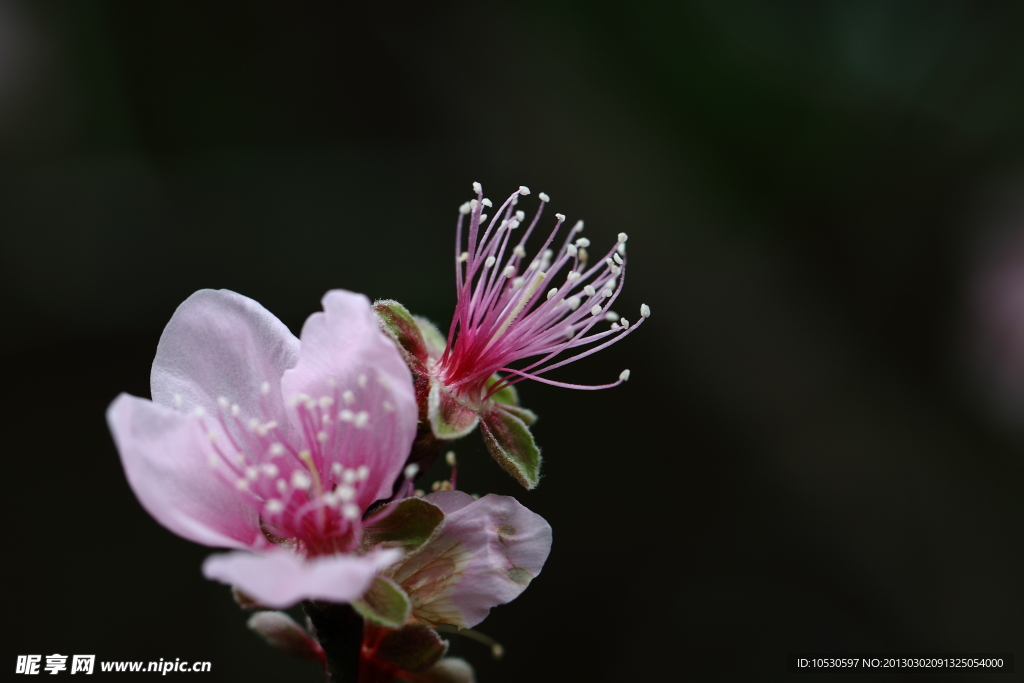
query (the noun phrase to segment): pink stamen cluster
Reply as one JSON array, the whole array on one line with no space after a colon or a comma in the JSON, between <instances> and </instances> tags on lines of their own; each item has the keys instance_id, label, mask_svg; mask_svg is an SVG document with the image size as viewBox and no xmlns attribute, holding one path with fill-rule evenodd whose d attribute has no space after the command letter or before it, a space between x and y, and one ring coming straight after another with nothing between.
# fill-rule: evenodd
<instances>
[{"instance_id":1,"label":"pink stamen cluster","mask_svg":"<svg viewBox=\"0 0 1024 683\"><path fill-rule=\"evenodd\" d=\"M587 251L589 239L575 236L584 228L581 220L572 227L557 250L550 248L566 217L556 213L556 224L534 257L528 261L525 245L539 221L549 197L540 192L541 203L529 226L520 232L519 240L512 239L525 221L525 212L515 209L519 196L531 193L522 186L505 201L484 229L488 216L482 212L494 204L483 196L480 183L473 183L477 197L461 206L456 239L457 303L444 352L435 369L439 379L453 392L483 400L505 387L530 379L561 387L580 389L605 389L626 382L630 371L624 370L616 382L600 385L579 385L551 380L541 375L610 346L634 330L650 315L650 309L643 304L640 319L633 325L610 309L624 286L626 233L619 233L617 242L603 258L591 263ZM513 362L541 356L518 370L508 366ZM488 388L487 383L495 372L506 373L501 381ZM592 329L601 321L610 322L612 328L592 333ZM463 245L463 222L468 214L469 222L465 249ZM561 353L587 347L569 357L555 360Z\"/></svg>"},{"instance_id":2,"label":"pink stamen cluster","mask_svg":"<svg viewBox=\"0 0 1024 683\"><path fill-rule=\"evenodd\" d=\"M242 416L240 407L223 397L218 399L218 410L213 418L200 408L196 412L211 446L210 465L228 485L243 493L246 499L258 512L265 532L274 542L286 544L309 558L354 550L362 539L362 514L374 501L381 467L375 467L371 454L395 448L392 443L379 443L395 436L394 424L374 425L374 418L394 422L394 409L382 388L383 378L372 381L364 374L358 377L357 386L343 391L332 381L332 394L316 398L300 393L287 400L293 417L285 426L273 417L267 398L271 389L269 382L261 385L260 416Z\"/></svg>"}]
</instances>

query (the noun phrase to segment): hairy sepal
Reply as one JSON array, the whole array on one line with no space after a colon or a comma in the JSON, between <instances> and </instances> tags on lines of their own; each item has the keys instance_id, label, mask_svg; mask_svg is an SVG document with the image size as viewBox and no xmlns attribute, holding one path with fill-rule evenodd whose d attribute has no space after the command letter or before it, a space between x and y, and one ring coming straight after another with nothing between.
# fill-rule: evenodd
<instances>
[{"instance_id":1,"label":"hairy sepal","mask_svg":"<svg viewBox=\"0 0 1024 683\"><path fill-rule=\"evenodd\" d=\"M485 444L492 456L501 466L527 489L533 489L539 481L541 458L540 452L525 421L508 410L506 406L496 404L494 408L481 416L481 429Z\"/></svg>"},{"instance_id":2,"label":"hairy sepal","mask_svg":"<svg viewBox=\"0 0 1024 683\"><path fill-rule=\"evenodd\" d=\"M279 611L262 611L254 614L247 622L248 627L272 646L290 655L306 659L323 662L325 657L324 652L319 643L287 614Z\"/></svg>"},{"instance_id":3,"label":"hairy sepal","mask_svg":"<svg viewBox=\"0 0 1024 683\"><path fill-rule=\"evenodd\" d=\"M410 616L412 605L408 596L402 588L392 580L378 574L361 598L352 602L352 607L364 618L387 628L398 628L404 624Z\"/></svg>"},{"instance_id":4,"label":"hairy sepal","mask_svg":"<svg viewBox=\"0 0 1024 683\"><path fill-rule=\"evenodd\" d=\"M502 408L511 413L520 419L528 426L534 424L537 420L537 416L534 412L520 406L518 393L514 386L510 385L504 387L490 396L490 400L497 404L501 404ZM502 379L500 375L496 373L492 376L488 382L488 390Z\"/></svg>"},{"instance_id":5,"label":"hairy sepal","mask_svg":"<svg viewBox=\"0 0 1024 683\"><path fill-rule=\"evenodd\" d=\"M383 332L395 342L407 364L415 371L419 373L425 372L426 365L428 358L428 347L417 321L403 305L393 300L380 300L375 303L373 307Z\"/></svg>"},{"instance_id":6,"label":"hairy sepal","mask_svg":"<svg viewBox=\"0 0 1024 683\"><path fill-rule=\"evenodd\" d=\"M432 380L428 398L428 417L434 436L443 441L451 441L465 436L475 428L479 420L478 414L473 410L465 406L449 393L438 380Z\"/></svg>"},{"instance_id":7,"label":"hairy sepal","mask_svg":"<svg viewBox=\"0 0 1024 683\"><path fill-rule=\"evenodd\" d=\"M393 501L381 507L368 519L364 521L362 544L365 550L376 547L401 548L411 553L418 549L431 540L440 532L444 519L444 514L437 506L421 498L408 498L398 501Z\"/></svg>"},{"instance_id":8,"label":"hairy sepal","mask_svg":"<svg viewBox=\"0 0 1024 683\"><path fill-rule=\"evenodd\" d=\"M408 624L401 628L387 633L381 640L374 656L407 672L420 673L434 666L448 650L448 641L442 639L434 629L421 624Z\"/></svg>"}]
</instances>

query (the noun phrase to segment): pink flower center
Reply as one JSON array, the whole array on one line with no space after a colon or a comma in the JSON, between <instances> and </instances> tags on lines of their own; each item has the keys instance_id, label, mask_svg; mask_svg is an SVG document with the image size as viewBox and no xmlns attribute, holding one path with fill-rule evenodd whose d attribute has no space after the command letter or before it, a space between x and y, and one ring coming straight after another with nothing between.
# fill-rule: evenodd
<instances>
[{"instance_id":1,"label":"pink flower center","mask_svg":"<svg viewBox=\"0 0 1024 683\"><path fill-rule=\"evenodd\" d=\"M331 393L317 398L298 393L287 400L292 417L286 425L273 418L268 402L270 383L262 384L258 416L243 415L240 407L223 397L218 400L218 410L213 419L202 410L196 411L212 447L209 463L227 485L242 493L259 514L264 532L272 542L288 545L308 557L352 550L361 541L361 518L379 488L381 472L373 467L372 454L381 451L380 435L394 432L393 424L379 430L373 419L393 421L394 407L384 396L380 385L361 374L355 387L341 391L333 382Z\"/></svg>"},{"instance_id":2,"label":"pink flower center","mask_svg":"<svg viewBox=\"0 0 1024 683\"><path fill-rule=\"evenodd\" d=\"M543 374L608 347L637 328L651 313L645 304L635 326L610 309L623 287L625 276L625 232L603 258L592 262L588 253L589 239L575 236L583 230L583 220L569 230L558 250L550 248L566 217L556 213L556 225L533 258L527 259L526 244L550 198L540 192L541 204L529 225L516 240L512 239L525 220L525 213L515 209L519 196L530 192L523 186L501 206L485 229L484 208L493 206L477 182L473 184L478 197L462 206L457 226L456 259L458 299L444 352L434 371L439 380L455 394L480 402L504 387L529 379L568 388L598 389L616 386L629 377L626 370L615 383L592 386L571 384L545 379ZM488 380L497 371L508 373L503 380L488 387ZM508 367L512 362L541 356L520 369ZM463 251L463 220L469 215L467 243ZM610 329L593 330L601 322L611 323ZM573 352L572 356L558 358L563 352Z\"/></svg>"}]
</instances>

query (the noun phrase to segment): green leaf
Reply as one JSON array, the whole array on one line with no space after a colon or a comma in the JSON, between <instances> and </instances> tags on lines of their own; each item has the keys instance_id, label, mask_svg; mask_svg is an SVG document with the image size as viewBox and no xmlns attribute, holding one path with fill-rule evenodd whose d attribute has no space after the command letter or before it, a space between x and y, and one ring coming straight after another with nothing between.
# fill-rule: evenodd
<instances>
[{"instance_id":1,"label":"green leaf","mask_svg":"<svg viewBox=\"0 0 1024 683\"><path fill-rule=\"evenodd\" d=\"M353 601L352 606L362 617L388 628L397 628L403 625L410 615L411 609L411 601L403 589L390 579L378 574L360 600Z\"/></svg>"},{"instance_id":2,"label":"green leaf","mask_svg":"<svg viewBox=\"0 0 1024 683\"><path fill-rule=\"evenodd\" d=\"M382 638L374 655L378 659L391 663L405 671L416 673L424 671L435 665L448 650L448 642L442 639L435 630L422 624L409 624L401 628L390 632Z\"/></svg>"},{"instance_id":3,"label":"green leaf","mask_svg":"<svg viewBox=\"0 0 1024 683\"><path fill-rule=\"evenodd\" d=\"M440 382L432 380L428 398L428 417L434 436L441 440L446 441L461 438L470 432L477 426L478 416L476 412L462 404L443 388Z\"/></svg>"},{"instance_id":4,"label":"green leaf","mask_svg":"<svg viewBox=\"0 0 1024 683\"><path fill-rule=\"evenodd\" d=\"M247 626L272 646L290 655L321 662L324 660L324 653L319 643L295 622L288 614L278 611L262 611L254 614L247 622Z\"/></svg>"},{"instance_id":5,"label":"green leaf","mask_svg":"<svg viewBox=\"0 0 1024 683\"><path fill-rule=\"evenodd\" d=\"M406 361L410 366L414 366L417 372L423 372L428 358L427 346L417 321L402 304L393 300L379 300L373 306L382 330L396 342Z\"/></svg>"},{"instance_id":6,"label":"green leaf","mask_svg":"<svg viewBox=\"0 0 1024 683\"><path fill-rule=\"evenodd\" d=\"M536 445L529 428L524 421L507 410L505 406L497 405L494 409L484 414L481 419L481 429L485 444L491 454L500 465L527 489L533 489L538 484L541 461L540 449Z\"/></svg>"},{"instance_id":7,"label":"green leaf","mask_svg":"<svg viewBox=\"0 0 1024 683\"><path fill-rule=\"evenodd\" d=\"M394 501L383 506L364 522L362 546L366 549L376 546L399 547L411 552L419 548L433 538L439 530L444 519L444 514L438 507L421 498L409 498L399 501Z\"/></svg>"}]
</instances>

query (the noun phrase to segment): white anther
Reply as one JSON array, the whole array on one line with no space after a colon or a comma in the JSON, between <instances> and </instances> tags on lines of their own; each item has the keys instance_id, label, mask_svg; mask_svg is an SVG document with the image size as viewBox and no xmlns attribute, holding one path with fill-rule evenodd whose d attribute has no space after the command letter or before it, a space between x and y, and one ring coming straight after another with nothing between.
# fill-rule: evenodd
<instances>
[{"instance_id":1,"label":"white anther","mask_svg":"<svg viewBox=\"0 0 1024 683\"><path fill-rule=\"evenodd\" d=\"M355 497L355 489L351 486L343 484L336 489L335 494L338 500L342 502L349 502Z\"/></svg>"},{"instance_id":2,"label":"white anther","mask_svg":"<svg viewBox=\"0 0 1024 683\"><path fill-rule=\"evenodd\" d=\"M183 406L183 400L180 394L173 394L173 402L174 408L179 409Z\"/></svg>"},{"instance_id":3,"label":"white anther","mask_svg":"<svg viewBox=\"0 0 1024 683\"><path fill-rule=\"evenodd\" d=\"M341 476L344 471L344 467L340 463L336 462L332 464L330 469L331 473L337 477L341 477Z\"/></svg>"},{"instance_id":4,"label":"white anther","mask_svg":"<svg viewBox=\"0 0 1024 683\"><path fill-rule=\"evenodd\" d=\"M590 312L592 316L596 316L600 314L602 309L602 308L599 304L595 304L590 310Z\"/></svg>"},{"instance_id":5,"label":"white anther","mask_svg":"<svg viewBox=\"0 0 1024 683\"><path fill-rule=\"evenodd\" d=\"M608 289L606 289L602 291L602 297L606 298L610 297L614 294L614 290Z\"/></svg>"},{"instance_id":6,"label":"white anther","mask_svg":"<svg viewBox=\"0 0 1024 683\"><path fill-rule=\"evenodd\" d=\"M459 206L459 214L466 215L470 213L472 209L470 202L466 202Z\"/></svg>"},{"instance_id":7,"label":"white anther","mask_svg":"<svg viewBox=\"0 0 1024 683\"><path fill-rule=\"evenodd\" d=\"M309 488L312 483L312 480L310 476L304 472L297 470L292 473L291 479L291 483L296 489L305 490Z\"/></svg>"},{"instance_id":8,"label":"white anther","mask_svg":"<svg viewBox=\"0 0 1024 683\"><path fill-rule=\"evenodd\" d=\"M578 271L570 271L567 275L567 279L570 283L580 279L581 275Z\"/></svg>"},{"instance_id":9,"label":"white anther","mask_svg":"<svg viewBox=\"0 0 1024 683\"><path fill-rule=\"evenodd\" d=\"M344 422L350 422L354 419L354 414L351 410L343 409L338 413L338 419Z\"/></svg>"},{"instance_id":10,"label":"white anther","mask_svg":"<svg viewBox=\"0 0 1024 683\"><path fill-rule=\"evenodd\" d=\"M517 210L514 215L518 221L523 222L525 219L525 212L521 210Z\"/></svg>"},{"instance_id":11,"label":"white anther","mask_svg":"<svg viewBox=\"0 0 1024 683\"><path fill-rule=\"evenodd\" d=\"M472 187L473 191L478 194L482 194L482 187L480 183L478 182L473 182Z\"/></svg>"},{"instance_id":12,"label":"white anther","mask_svg":"<svg viewBox=\"0 0 1024 683\"><path fill-rule=\"evenodd\" d=\"M620 325L616 322L612 322L610 328L612 330L616 330L620 329Z\"/></svg>"},{"instance_id":13,"label":"white anther","mask_svg":"<svg viewBox=\"0 0 1024 683\"><path fill-rule=\"evenodd\" d=\"M280 443L273 443L269 448L268 452L271 457L278 457L284 455L285 451L285 447Z\"/></svg>"},{"instance_id":14,"label":"white anther","mask_svg":"<svg viewBox=\"0 0 1024 683\"><path fill-rule=\"evenodd\" d=\"M215 469L219 467L220 463L220 458L215 454L210 454L208 457L208 464L210 467Z\"/></svg>"},{"instance_id":15,"label":"white anther","mask_svg":"<svg viewBox=\"0 0 1024 683\"><path fill-rule=\"evenodd\" d=\"M629 369L625 369L620 374L619 379L624 382L628 380L630 376L630 371Z\"/></svg>"},{"instance_id":16,"label":"white anther","mask_svg":"<svg viewBox=\"0 0 1024 683\"><path fill-rule=\"evenodd\" d=\"M347 469L343 472L342 479L343 483L351 484L355 482L357 477L355 469Z\"/></svg>"},{"instance_id":17,"label":"white anther","mask_svg":"<svg viewBox=\"0 0 1024 683\"><path fill-rule=\"evenodd\" d=\"M542 257L542 259L550 261L551 258L553 257L554 253L552 249L547 249L543 252Z\"/></svg>"},{"instance_id":18,"label":"white anther","mask_svg":"<svg viewBox=\"0 0 1024 683\"><path fill-rule=\"evenodd\" d=\"M249 489L249 481L245 479L238 479L236 482L236 488L242 491Z\"/></svg>"},{"instance_id":19,"label":"white anther","mask_svg":"<svg viewBox=\"0 0 1024 683\"><path fill-rule=\"evenodd\" d=\"M485 198L481 201L482 205L489 208L493 207L493 204L489 198Z\"/></svg>"},{"instance_id":20,"label":"white anther","mask_svg":"<svg viewBox=\"0 0 1024 683\"><path fill-rule=\"evenodd\" d=\"M357 383L360 388L365 388L367 385L368 379L365 374L360 374L357 378Z\"/></svg>"},{"instance_id":21,"label":"white anther","mask_svg":"<svg viewBox=\"0 0 1024 683\"><path fill-rule=\"evenodd\" d=\"M623 263L623 259L620 257L618 253L614 253L616 254L613 254L613 258L616 264L620 265Z\"/></svg>"},{"instance_id":22,"label":"white anther","mask_svg":"<svg viewBox=\"0 0 1024 683\"><path fill-rule=\"evenodd\" d=\"M624 256L626 253L626 248L625 243L619 243L616 249L617 253Z\"/></svg>"},{"instance_id":23,"label":"white anther","mask_svg":"<svg viewBox=\"0 0 1024 683\"><path fill-rule=\"evenodd\" d=\"M265 475L271 478L277 477L279 473L279 468L274 464L270 463L268 464L264 464L260 468Z\"/></svg>"},{"instance_id":24,"label":"white anther","mask_svg":"<svg viewBox=\"0 0 1024 683\"><path fill-rule=\"evenodd\" d=\"M566 248L568 256L577 257L578 250L576 246L569 244Z\"/></svg>"},{"instance_id":25,"label":"white anther","mask_svg":"<svg viewBox=\"0 0 1024 683\"><path fill-rule=\"evenodd\" d=\"M326 443L329 437L328 432L320 430L316 436L318 441L322 443Z\"/></svg>"},{"instance_id":26,"label":"white anther","mask_svg":"<svg viewBox=\"0 0 1024 683\"><path fill-rule=\"evenodd\" d=\"M593 286L592 286L588 284L584 288L584 292L589 296L594 296L596 293L596 291Z\"/></svg>"},{"instance_id":27,"label":"white anther","mask_svg":"<svg viewBox=\"0 0 1024 683\"><path fill-rule=\"evenodd\" d=\"M620 267L616 265L610 265L609 270L612 274L618 276L621 272L621 267Z\"/></svg>"},{"instance_id":28,"label":"white anther","mask_svg":"<svg viewBox=\"0 0 1024 683\"><path fill-rule=\"evenodd\" d=\"M616 278L613 278L606 283L605 284L605 288L608 289L612 290L616 289L618 283Z\"/></svg>"},{"instance_id":29,"label":"white anther","mask_svg":"<svg viewBox=\"0 0 1024 683\"><path fill-rule=\"evenodd\" d=\"M329 396L322 396L318 401L320 408L329 408L334 403L334 399Z\"/></svg>"},{"instance_id":30,"label":"white anther","mask_svg":"<svg viewBox=\"0 0 1024 683\"><path fill-rule=\"evenodd\" d=\"M404 475L406 479L411 480L415 478L419 472L420 468L418 464L413 463L406 466L404 470Z\"/></svg>"},{"instance_id":31,"label":"white anther","mask_svg":"<svg viewBox=\"0 0 1024 683\"><path fill-rule=\"evenodd\" d=\"M572 229L572 233L576 233L581 232L584 228L584 221L579 219Z\"/></svg>"},{"instance_id":32,"label":"white anther","mask_svg":"<svg viewBox=\"0 0 1024 683\"><path fill-rule=\"evenodd\" d=\"M575 331L573 325L567 325L564 331L565 339L571 339L575 335Z\"/></svg>"},{"instance_id":33,"label":"white anther","mask_svg":"<svg viewBox=\"0 0 1024 683\"><path fill-rule=\"evenodd\" d=\"M576 310L579 306L581 302L581 297L577 296L573 296L565 300L566 304L570 310Z\"/></svg>"},{"instance_id":34,"label":"white anther","mask_svg":"<svg viewBox=\"0 0 1024 683\"><path fill-rule=\"evenodd\" d=\"M391 413L395 411L395 407L393 403L388 400L384 400L382 404L383 409L388 413Z\"/></svg>"},{"instance_id":35,"label":"white anther","mask_svg":"<svg viewBox=\"0 0 1024 683\"><path fill-rule=\"evenodd\" d=\"M610 267L611 267L615 265L611 258L606 258L605 260L605 264Z\"/></svg>"},{"instance_id":36,"label":"white anther","mask_svg":"<svg viewBox=\"0 0 1024 683\"><path fill-rule=\"evenodd\" d=\"M582 237L577 239L575 243L577 247L590 247L590 241L588 238Z\"/></svg>"},{"instance_id":37,"label":"white anther","mask_svg":"<svg viewBox=\"0 0 1024 683\"><path fill-rule=\"evenodd\" d=\"M518 257L521 258L525 257L526 253L525 248L521 245L517 245L513 250L513 254Z\"/></svg>"},{"instance_id":38,"label":"white anther","mask_svg":"<svg viewBox=\"0 0 1024 683\"><path fill-rule=\"evenodd\" d=\"M368 466L364 465L360 465L357 469L357 476L360 481L365 481L369 476L369 470Z\"/></svg>"},{"instance_id":39,"label":"white anther","mask_svg":"<svg viewBox=\"0 0 1024 683\"><path fill-rule=\"evenodd\" d=\"M555 216L557 221L560 222L564 222L565 218L565 215L560 213L556 213Z\"/></svg>"},{"instance_id":40,"label":"white anther","mask_svg":"<svg viewBox=\"0 0 1024 683\"><path fill-rule=\"evenodd\" d=\"M629 321L625 318L621 318L619 322L623 328L624 329L628 329L630 325Z\"/></svg>"},{"instance_id":41,"label":"white anther","mask_svg":"<svg viewBox=\"0 0 1024 683\"><path fill-rule=\"evenodd\" d=\"M515 266L509 265L504 268L503 275L506 279L512 277L515 273Z\"/></svg>"},{"instance_id":42,"label":"white anther","mask_svg":"<svg viewBox=\"0 0 1024 683\"><path fill-rule=\"evenodd\" d=\"M363 428L368 424L369 418L369 413L366 411L359 411L354 417L353 423L355 427L359 428Z\"/></svg>"},{"instance_id":43,"label":"white anther","mask_svg":"<svg viewBox=\"0 0 1024 683\"><path fill-rule=\"evenodd\" d=\"M620 232L618 235L618 242L620 243L624 243L628 240L628 235L624 232Z\"/></svg>"},{"instance_id":44,"label":"white anther","mask_svg":"<svg viewBox=\"0 0 1024 683\"><path fill-rule=\"evenodd\" d=\"M230 405L230 401L225 397L221 396L217 400L218 405L223 409L227 409Z\"/></svg>"},{"instance_id":45,"label":"white anther","mask_svg":"<svg viewBox=\"0 0 1024 683\"><path fill-rule=\"evenodd\" d=\"M448 451L445 456L446 463L451 467L454 467L456 464L456 455L454 451Z\"/></svg>"},{"instance_id":46,"label":"white anther","mask_svg":"<svg viewBox=\"0 0 1024 683\"><path fill-rule=\"evenodd\" d=\"M486 258L484 265L485 268L489 268L493 266L496 260L494 256L492 255Z\"/></svg>"},{"instance_id":47,"label":"white anther","mask_svg":"<svg viewBox=\"0 0 1024 683\"><path fill-rule=\"evenodd\" d=\"M547 300L551 299L557 294L558 290L557 288L553 288L547 292Z\"/></svg>"},{"instance_id":48,"label":"white anther","mask_svg":"<svg viewBox=\"0 0 1024 683\"><path fill-rule=\"evenodd\" d=\"M475 199L471 199L469 203L471 208L475 210L479 203L477 199L473 198Z\"/></svg>"},{"instance_id":49,"label":"white anther","mask_svg":"<svg viewBox=\"0 0 1024 683\"><path fill-rule=\"evenodd\" d=\"M605 319L610 322L614 322L619 319L619 315L613 311L607 311L605 314Z\"/></svg>"},{"instance_id":50,"label":"white anther","mask_svg":"<svg viewBox=\"0 0 1024 683\"><path fill-rule=\"evenodd\" d=\"M342 508L342 513L345 518L351 521L357 520L360 516L360 511L358 506L352 503L345 503Z\"/></svg>"},{"instance_id":51,"label":"white anther","mask_svg":"<svg viewBox=\"0 0 1024 683\"><path fill-rule=\"evenodd\" d=\"M326 492L320 499L324 505L330 507L338 504L338 500L335 492Z\"/></svg>"},{"instance_id":52,"label":"white anther","mask_svg":"<svg viewBox=\"0 0 1024 683\"><path fill-rule=\"evenodd\" d=\"M312 411L317 405L316 401L311 398L307 398L303 404L306 409Z\"/></svg>"},{"instance_id":53,"label":"white anther","mask_svg":"<svg viewBox=\"0 0 1024 683\"><path fill-rule=\"evenodd\" d=\"M282 478L276 481L276 487L280 494L284 494L288 489L288 485L286 481Z\"/></svg>"},{"instance_id":54,"label":"white anther","mask_svg":"<svg viewBox=\"0 0 1024 683\"><path fill-rule=\"evenodd\" d=\"M264 381L261 385L260 390L261 394L266 395L270 394L271 387L270 382Z\"/></svg>"},{"instance_id":55,"label":"white anther","mask_svg":"<svg viewBox=\"0 0 1024 683\"><path fill-rule=\"evenodd\" d=\"M284 510L284 506L283 502L277 499L270 499L266 502L265 507L266 511L272 514L276 514L281 512Z\"/></svg>"},{"instance_id":56,"label":"white anther","mask_svg":"<svg viewBox=\"0 0 1024 683\"><path fill-rule=\"evenodd\" d=\"M230 408L230 413L232 417L238 417L240 413L240 406L237 404L232 404Z\"/></svg>"},{"instance_id":57,"label":"white anther","mask_svg":"<svg viewBox=\"0 0 1024 683\"><path fill-rule=\"evenodd\" d=\"M520 222L516 219L513 219L507 223L510 230L514 230L520 226Z\"/></svg>"},{"instance_id":58,"label":"white anther","mask_svg":"<svg viewBox=\"0 0 1024 683\"><path fill-rule=\"evenodd\" d=\"M531 271L536 270L540 267L541 263L538 261L532 261L528 267L528 271L529 269Z\"/></svg>"},{"instance_id":59,"label":"white anther","mask_svg":"<svg viewBox=\"0 0 1024 683\"><path fill-rule=\"evenodd\" d=\"M354 403L355 399L355 394L351 390L347 390L342 393L342 397L346 404L350 404Z\"/></svg>"},{"instance_id":60,"label":"white anther","mask_svg":"<svg viewBox=\"0 0 1024 683\"><path fill-rule=\"evenodd\" d=\"M649 318L651 313L649 306L643 303L640 308L640 313L643 318Z\"/></svg>"},{"instance_id":61,"label":"white anther","mask_svg":"<svg viewBox=\"0 0 1024 683\"><path fill-rule=\"evenodd\" d=\"M251 418L248 422L248 427L250 431L256 432L260 428L260 424L257 418Z\"/></svg>"},{"instance_id":62,"label":"white anther","mask_svg":"<svg viewBox=\"0 0 1024 683\"><path fill-rule=\"evenodd\" d=\"M463 252L459 255L458 260L460 262L466 262L468 259L468 252Z\"/></svg>"},{"instance_id":63,"label":"white anther","mask_svg":"<svg viewBox=\"0 0 1024 683\"><path fill-rule=\"evenodd\" d=\"M486 214L481 214L480 217L480 222L483 223L487 221L488 217L488 215Z\"/></svg>"},{"instance_id":64,"label":"white anther","mask_svg":"<svg viewBox=\"0 0 1024 683\"><path fill-rule=\"evenodd\" d=\"M246 478L250 480L254 480L258 477L259 471L256 467L250 466L245 469L245 474Z\"/></svg>"},{"instance_id":65,"label":"white anther","mask_svg":"<svg viewBox=\"0 0 1024 683\"><path fill-rule=\"evenodd\" d=\"M216 441L217 437L216 433L212 431L211 431L206 434L208 435L207 436L208 440L212 442Z\"/></svg>"},{"instance_id":66,"label":"white anther","mask_svg":"<svg viewBox=\"0 0 1024 683\"><path fill-rule=\"evenodd\" d=\"M241 466L246 462L246 458L244 454L239 452L235 452L232 457L232 458L236 465Z\"/></svg>"},{"instance_id":67,"label":"white anther","mask_svg":"<svg viewBox=\"0 0 1024 683\"><path fill-rule=\"evenodd\" d=\"M524 277L519 276L514 279L512 285L514 289L519 289L524 285L525 281Z\"/></svg>"},{"instance_id":68,"label":"white anther","mask_svg":"<svg viewBox=\"0 0 1024 683\"><path fill-rule=\"evenodd\" d=\"M519 194L524 195L529 195L530 191L528 187L524 186L520 186L519 189Z\"/></svg>"},{"instance_id":69,"label":"white anther","mask_svg":"<svg viewBox=\"0 0 1024 683\"><path fill-rule=\"evenodd\" d=\"M550 202L550 196L543 192L538 193L538 198L543 202Z\"/></svg>"}]
</instances>

